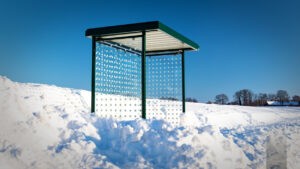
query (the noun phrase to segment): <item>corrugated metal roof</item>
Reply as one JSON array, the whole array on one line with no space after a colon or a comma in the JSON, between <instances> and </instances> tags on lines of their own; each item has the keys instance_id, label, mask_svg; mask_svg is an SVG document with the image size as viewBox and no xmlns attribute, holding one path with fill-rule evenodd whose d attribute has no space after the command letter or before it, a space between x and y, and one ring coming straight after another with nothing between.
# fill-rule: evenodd
<instances>
[{"instance_id":1,"label":"corrugated metal roof","mask_svg":"<svg viewBox=\"0 0 300 169\"><path fill-rule=\"evenodd\" d=\"M122 46L128 48L138 51L142 51L142 32L145 31L146 33L146 53L151 54L157 54L165 52L170 51L178 52L184 50L198 50L199 48L198 44L189 39L182 35L165 25L158 21L151 22L147 22L131 24L114 26L104 27L98 28L94 28L86 30L86 37L96 37L96 41L104 41L108 43L117 44Z\"/></svg>"}]
</instances>

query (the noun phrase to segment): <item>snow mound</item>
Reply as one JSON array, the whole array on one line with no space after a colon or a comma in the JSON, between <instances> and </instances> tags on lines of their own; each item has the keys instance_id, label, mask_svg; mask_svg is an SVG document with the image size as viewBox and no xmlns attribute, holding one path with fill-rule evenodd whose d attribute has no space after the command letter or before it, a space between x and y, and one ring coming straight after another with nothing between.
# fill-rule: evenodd
<instances>
[{"instance_id":1,"label":"snow mound","mask_svg":"<svg viewBox=\"0 0 300 169\"><path fill-rule=\"evenodd\" d=\"M187 113L180 117L180 125L174 126L163 120L145 120L139 119L132 121L120 121L102 118L90 114L90 92L47 85L16 83L5 77L0 76L0 108L1 112L0 125L0 168L10 169L31 168L59 168L63 169L74 168L213 168L259 168L287 166L289 168L295 168L300 165L300 107L247 107L210 105L198 103L187 103Z\"/></svg>"}]
</instances>

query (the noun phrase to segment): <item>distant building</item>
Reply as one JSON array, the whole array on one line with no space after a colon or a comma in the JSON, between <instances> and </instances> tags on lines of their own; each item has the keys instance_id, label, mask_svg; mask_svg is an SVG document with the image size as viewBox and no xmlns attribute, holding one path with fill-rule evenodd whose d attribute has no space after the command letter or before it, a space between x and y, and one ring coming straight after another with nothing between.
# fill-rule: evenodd
<instances>
[{"instance_id":1,"label":"distant building","mask_svg":"<svg viewBox=\"0 0 300 169\"><path fill-rule=\"evenodd\" d=\"M267 101L267 105L272 106L299 106L299 102L292 101L286 102L272 101Z\"/></svg>"}]
</instances>

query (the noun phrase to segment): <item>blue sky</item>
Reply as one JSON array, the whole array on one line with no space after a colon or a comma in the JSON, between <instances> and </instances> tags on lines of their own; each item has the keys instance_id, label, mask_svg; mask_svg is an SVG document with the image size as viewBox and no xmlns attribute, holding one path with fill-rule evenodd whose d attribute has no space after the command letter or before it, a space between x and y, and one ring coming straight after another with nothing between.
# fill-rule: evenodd
<instances>
[{"instance_id":1,"label":"blue sky","mask_svg":"<svg viewBox=\"0 0 300 169\"><path fill-rule=\"evenodd\" d=\"M1 22L0 33L0 74L8 77L16 81L53 84L59 86L90 90L91 64L91 40L85 37L84 33L87 28L159 20L198 43L201 47L200 51L187 53L186 62L186 92L188 97L194 97L202 101L213 100L214 96L220 93L226 93L231 99L234 92L240 89L247 88L256 93L263 92L274 93L279 89L287 90L290 95L300 94L300 46L300 3L296 1L276 1L267 0L261 1L257 0L247 1L215 1L203 2L198 0L192 1L135 1L131 0L125 1L106 1L102 0L96 1L27 1L0 1L0 18Z\"/></svg>"}]
</instances>

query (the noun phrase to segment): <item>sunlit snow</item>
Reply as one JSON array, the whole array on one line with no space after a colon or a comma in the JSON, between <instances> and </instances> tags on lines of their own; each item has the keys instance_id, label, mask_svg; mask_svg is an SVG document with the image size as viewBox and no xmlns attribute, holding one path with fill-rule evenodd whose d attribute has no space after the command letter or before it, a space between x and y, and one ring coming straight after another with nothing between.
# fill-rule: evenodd
<instances>
[{"instance_id":1,"label":"sunlit snow","mask_svg":"<svg viewBox=\"0 0 300 169\"><path fill-rule=\"evenodd\" d=\"M48 169L59 168L64 169L73 168L219 168L223 169L246 168L259 168L287 166L287 168L296 168L300 166L300 107L259 107L225 106L196 103L187 103L187 113L181 116L179 125L172 125L163 120L145 120L139 119L131 121L117 121L113 119L104 119L90 114L90 92L47 85L16 83L5 77L0 77L0 168L6 169L31 168Z\"/></svg>"}]
</instances>

